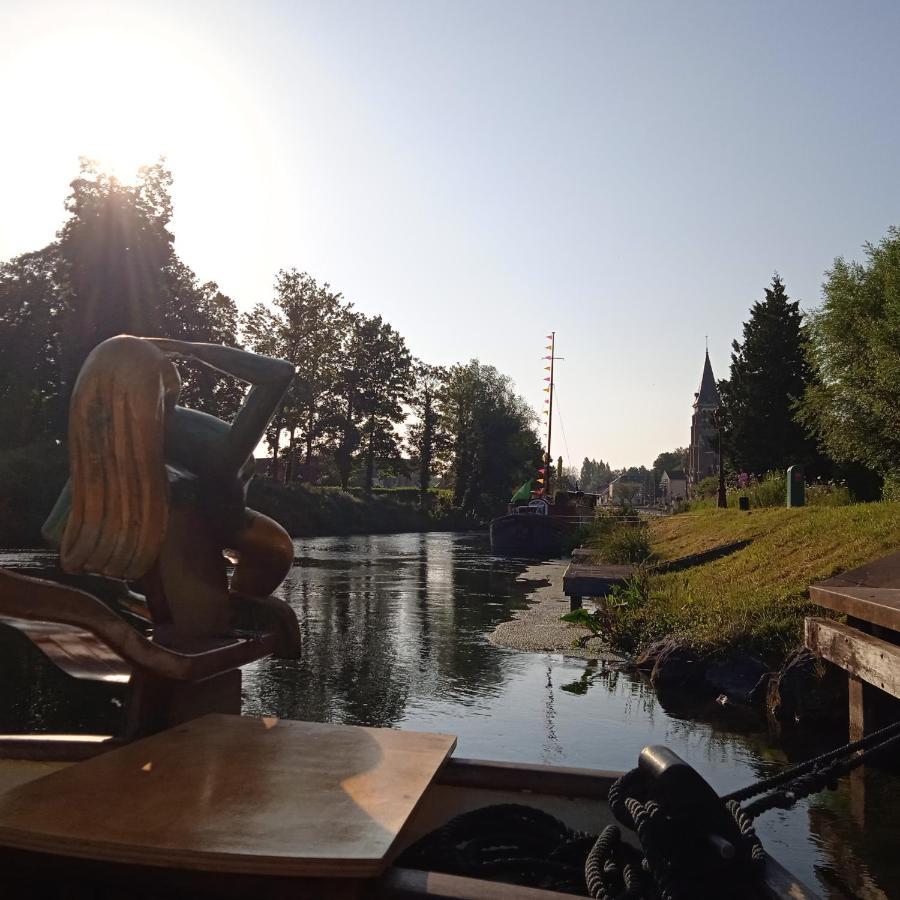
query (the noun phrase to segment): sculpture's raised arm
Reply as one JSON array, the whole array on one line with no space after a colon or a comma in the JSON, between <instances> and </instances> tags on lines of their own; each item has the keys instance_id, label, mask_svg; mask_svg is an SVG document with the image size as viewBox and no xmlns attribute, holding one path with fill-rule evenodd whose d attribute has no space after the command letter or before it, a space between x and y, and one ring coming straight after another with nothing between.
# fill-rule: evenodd
<instances>
[{"instance_id":1,"label":"sculpture's raised arm","mask_svg":"<svg viewBox=\"0 0 900 900\"><path fill-rule=\"evenodd\" d=\"M289 362L222 345L189 342L149 337L147 340L168 356L194 360L225 374L249 382L252 386L231 425L229 433L223 438L215 464L223 470L236 472L263 438L265 431L294 376L295 369Z\"/></svg>"}]
</instances>

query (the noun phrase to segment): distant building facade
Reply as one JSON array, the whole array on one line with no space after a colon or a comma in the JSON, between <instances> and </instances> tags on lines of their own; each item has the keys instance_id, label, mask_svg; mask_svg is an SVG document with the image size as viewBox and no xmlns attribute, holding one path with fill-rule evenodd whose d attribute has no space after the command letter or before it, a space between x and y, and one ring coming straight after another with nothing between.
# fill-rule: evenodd
<instances>
[{"instance_id":1,"label":"distant building facade","mask_svg":"<svg viewBox=\"0 0 900 900\"><path fill-rule=\"evenodd\" d=\"M694 396L690 444L688 453L687 492L691 493L698 483L709 476L718 474L718 432L715 421L715 414L720 405L720 398L707 350L699 391Z\"/></svg>"},{"instance_id":2,"label":"distant building facade","mask_svg":"<svg viewBox=\"0 0 900 900\"><path fill-rule=\"evenodd\" d=\"M667 507L675 502L687 499L687 480L686 475L682 470L663 471L663 473L659 483L660 499Z\"/></svg>"},{"instance_id":3,"label":"distant building facade","mask_svg":"<svg viewBox=\"0 0 900 900\"><path fill-rule=\"evenodd\" d=\"M644 501L644 483L642 479L630 478L625 475L621 475L612 480L608 487L608 500L609 504L627 503L634 505L642 505Z\"/></svg>"}]
</instances>

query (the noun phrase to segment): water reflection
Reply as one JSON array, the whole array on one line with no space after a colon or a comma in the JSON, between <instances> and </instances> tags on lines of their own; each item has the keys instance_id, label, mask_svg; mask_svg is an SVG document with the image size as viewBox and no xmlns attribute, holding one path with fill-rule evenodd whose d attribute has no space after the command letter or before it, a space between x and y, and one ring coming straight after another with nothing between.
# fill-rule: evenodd
<instances>
[{"instance_id":1,"label":"water reflection","mask_svg":"<svg viewBox=\"0 0 900 900\"><path fill-rule=\"evenodd\" d=\"M281 591L299 614L304 656L298 661L263 660L244 670L244 712L253 715L448 732L459 736L458 756L549 763L613 770L632 768L643 745L663 742L696 767L720 793L728 792L822 750L822 737L776 745L762 722L740 710L658 696L644 680L602 662L584 662L547 654L523 654L497 647L487 639L494 627L527 604L529 572L524 561L491 559L483 536L444 534L409 534L297 540L297 562ZM900 858L894 849L900 836L900 781L870 770L866 775L864 796L851 795L848 778L835 793L823 794L789 811L771 811L756 821L767 849L804 880L832 897L900 898ZM121 696L107 686L76 682L53 669L19 634L0 628L0 731L108 731L116 724ZM47 566L47 556L0 555L0 565ZM824 738L829 746L843 742L844 734Z\"/></svg>"},{"instance_id":2,"label":"water reflection","mask_svg":"<svg viewBox=\"0 0 900 900\"><path fill-rule=\"evenodd\" d=\"M304 659L296 663L260 662L246 678L246 712L450 732L459 736L458 755L612 769L629 769L646 743L665 743L699 769L721 793L729 792L822 749L823 736L776 746L762 721L740 709L689 703L678 697L659 697L644 680L603 663L562 659L555 655L515 653L492 645L486 638L494 626L525 605L529 585L517 580L528 572L524 563L490 558L481 537L432 534L316 539L297 543L297 555L305 564L295 569L284 593L304 620ZM839 814L824 813L830 801L816 798L790 811L773 811L759 818L759 830L767 848L798 876L830 896L890 897L898 881L890 850L867 862L855 849L866 838ZM880 833L899 838L896 808L880 803ZM841 743L841 735L823 737L828 745ZM885 776L868 774L880 786Z\"/></svg>"},{"instance_id":3,"label":"water reflection","mask_svg":"<svg viewBox=\"0 0 900 900\"><path fill-rule=\"evenodd\" d=\"M245 670L245 712L377 726L395 726L430 697L471 704L496 695L506 679L502 658L486 640L486 635L512 608L525 606L526 586L515 583L525 564L488 559L477 539L438 534L327 538L297 542L297 557L305 563L294 568L280 591L297 612L303 627L303 657L297 661L264 660Z\"/></svg>"}]
</instances>

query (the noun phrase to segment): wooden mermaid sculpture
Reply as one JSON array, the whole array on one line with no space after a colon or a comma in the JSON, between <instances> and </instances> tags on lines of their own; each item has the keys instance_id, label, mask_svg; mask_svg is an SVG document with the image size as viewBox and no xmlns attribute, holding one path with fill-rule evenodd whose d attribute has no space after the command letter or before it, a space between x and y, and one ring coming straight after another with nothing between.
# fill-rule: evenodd
<instances>
[{"instance_id":1,"label":"wooden mermaid sculpture","mask_svg":"<svg viewBox=\"0 0 900 900\"><path fill-rule=\"evenodd\" d=\"M246 507L246 491L254 466L253 453L295 373L290 363L225 346L121 335L100 343L86 359L73 390L69 424L70 479L43 529L46 536L59 544L62 569L69 573L91 573L134 583L143 594L154 626L154 640L174 648L189 648L191 640L220 637L238 628L275 628L280 634L278 655L291 657L299 654L299 631L295 615L287 605L271 596L293 563L293 544L281 525ZM232 423L177 405L181 381L173 359L189 359L252 384ZM229 585L227 561L235 565Z\"/></svg>"}]
</instances>

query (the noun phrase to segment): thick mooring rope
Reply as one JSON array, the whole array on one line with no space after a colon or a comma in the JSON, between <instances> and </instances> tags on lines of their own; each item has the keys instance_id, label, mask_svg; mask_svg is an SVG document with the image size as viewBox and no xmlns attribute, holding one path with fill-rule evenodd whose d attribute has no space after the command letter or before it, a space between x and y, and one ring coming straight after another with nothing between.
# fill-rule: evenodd
<instances>
[{"instance_id":1,"label":"thick mooring rope","mask_svg":"<svg viewBox=\"0 0 900 900\"><path fill-rule=\"evenodd\" d=\"M839 778L888 750L900 745L900 725L898 721L859 740L843 745L723 797L722 802L733 818L741 835L734 859L719 871L704 872L695 853L687 857L675 823L652 801L642 800L647 788L647 776L639 769L633 769L615 782L609 793L609 806L618 821L636 832L644 854L637 877L634 861L623 848L618 828L608 825L589 855L586 865L586 878L589 896L601 900L677 900L681 898L715 896L726 877L757 877L764 867L765 853L753 827L753 820L764 812L775 808L788 809L800 800L827 788L835 789ZM740 801L759 796L756 800L742 806ZM679 860L691 859L688 866L679 866ZM630 879L625 877L626 868L630 869ZM711 878L714 884L704 883Z\"/></svg>"},{"instance_id":2,"label":"thick mooring rope","mask_svg":"<svg viewBox=\"0 0 900 900\"><path fill-rule=\"evenodd\" d=\"M643 770L635 768L619 778L610 789L608 800L610 810L621 824L635 832L642 848L638 851L622 841L619 826L606 826L589 854L585 866L585 878L589 896L598 900L701 900L721 897L723 886L733 879L748 881L757 878L764 866L765 854L750 820L735 802L726 807L734 819L739 839L729 844L734 856L726 861L714 851L714 847L705 844L702 831L669 815L659 803L647 797L653 781Z\"/></svg>"},{"instance_id":3,"label":"thick mooring rope","mask_svg":"<svg viewBox=\"0 0 900 900\"><path fill-rule=\"evenodd\" d=\"M705 824L694 816L667 809L654 795L653 777L639 767L622 775L610 788L607 805L620 825L610 824L597 836L575 831L543 811L515 803L488 807L460 815L407 849L397 860L398 865L585 895L598 900L714 900L727 895L729 885L751 883L761 875L767 858L753 827L753 818L772 808L788 808L799 800L828 787L835 788L838 778L883 752L900 744L899 722L720 798L733 823L727 840L704 832ZM622 826L634 832L640 848L623 840ZM740 802L753 797L759 798L742 806Z\"/></svg>"},{"instance_id":4,"label":"thick mooring rope","mask_svg":"<svg viewBox=\"0 0 900 900\"><path fill-rule=\"evenodd\" d=\"M772 808L788 808L801 799L827 788L834 789L839 778L900 743L900 722L896 722L872 733L859 740L846 744L789 768L778 774L759 781L724 796L723 801L742 801L761 794L767 795L744 806L744 811L753 818Z\"/></svg>"}]
</instances>

